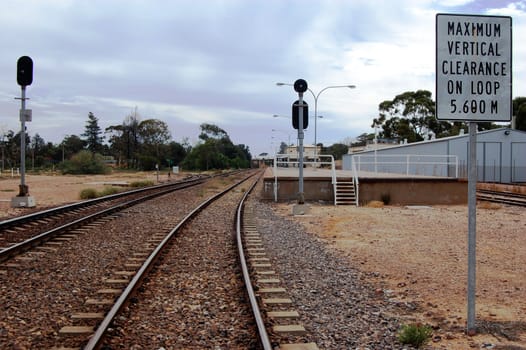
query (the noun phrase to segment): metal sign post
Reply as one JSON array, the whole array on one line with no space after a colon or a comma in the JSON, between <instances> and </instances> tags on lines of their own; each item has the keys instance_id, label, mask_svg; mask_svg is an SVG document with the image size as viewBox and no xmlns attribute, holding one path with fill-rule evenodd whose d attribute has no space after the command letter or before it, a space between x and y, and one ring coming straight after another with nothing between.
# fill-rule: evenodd
<instances>
[{"instance_id":1,"label":"metal sign post","mask_svg":"<svg viewBox=\"0 0 526 350\"><path fill-rule=\"evenodd\" d=\"M21 56L17 62L17 81L21 88L21 97L16 99L21 99L21 107L19 116L21 124L20 139L20 162L21 182L19 186L19 194L11 200L11 207L35 207L35 201L34 197L30 196L28 187L25 181L25 157L26 141L25 130L26 128L25 123L32 120L32 115L31 110L26 109L26 86L31 85L33 78L33 62L31 58L27 56Z\"/></svg>"},{"instance_id":2,"label":"metal sign post","mask_svg":"<svg viewBox=\"0 0 526 350\"><path fill-rule=\"evenodd\" d=\"M298 204L304 204L304 182L303 165L304 167L303 159L303 155L304 151L303 146L304 135L303 124L304 113L303 102L303 92L299 92L299 104L298 108L299 114L299 120L300 120L298 128L298 146L299 168L299 181L298 200Z\"/></svg>"},{"instance_id":3,"label":"metal sign post","mask_svg":"<svg viewBox=\"0 0 526 350\"><path fill-rule=\"evenodd\" d=\"M468 164L469 168L468 173L468 270L467 303L467 334L472 335L476 334L475 317L476 282L476 193L477 173L476 154L477 122L469 122L469 143L468 147L469 153Z\"/></svg>"},{"instance_id":4,"label":"metal sign post","mask_svg":"<svg viewBox=\"0 0 526 350\"><path fill-rule=\"evenodd\" d=\"M303 169L304 165L303 158L304 151L303 147L304 133L304 129L307 125L305 118L308 118L307 111L308 111L307 106L303 101L303 93L308 90L307 82L302 79L297 79L294 84L294 90L298 93L299 99L297 102L293 103L293 127L298 129L298 147L299 169L298 200L297 205L293 207L293 215L304 215L309 209L303 204L305 203L304 188L304 178ZM295 120L296 110L297 112L297 120Z\"/></svg>"},{"instance_id":5,"label":"metal sign post","mask_svg":"<svg viewBox=\"0 0 526 350\"><path fill-rule=\"evenodd\" d=\"M477 144L477 121L510 121L512 114L512 49L512 24L511 17L499 16L483 16L448 14L436 14L436 117L440 120L460 120L469 122L468 167L468 254L467 299L467 334L472 335L476 334L475 316L476 278L476 200L477 166L476 152Z\"/></svg>"}]
</instances>

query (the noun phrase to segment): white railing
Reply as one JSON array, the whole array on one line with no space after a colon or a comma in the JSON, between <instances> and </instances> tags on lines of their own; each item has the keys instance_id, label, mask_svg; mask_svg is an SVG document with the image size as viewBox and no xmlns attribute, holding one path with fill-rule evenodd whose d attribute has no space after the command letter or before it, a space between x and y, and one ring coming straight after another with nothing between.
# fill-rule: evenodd
<instances>
[{"instance_id":1,"label":"white railing","mask_svg":"<svg viewBox=\"0 0 526 350\"><path fill-rule=\"evenodd\" d=\"M278 199L278 168L298 168L299 166L298 155L290 154L275 154L273 170L274 174L274 193L275 203ZM336 169L333 155L322 155L318 154L316 159L306 158L304 157L303 163L305 167L310 167L317 168L322 167L325 165L329 165L331 170L332 183L334 187L336 184ZM329 159L325 161L321 159Z\"/></svg>"},{"instance_id":2,"label":"white railing","mask_svg":"<svg viewBox=\"0 0 526 350\"><path fill-rule=\"evenodd\" d=\"M352 170L356 177L358 173L363 172L395 174L424 176L447 177L451 177L458 178L459 174L458 156L454 155L410 155L412 154L402 155L369 154L363 155L358 154L352 156Z\"/></svg>"},{"instance_id":3,"label":"white railing","mask_svg":"<svg viewBox=\"0 0 526 350\"><path fill-rule=\"evenodd\" d=\"M351 168L353 176L353 180L355 191L356 206L359 206L359 179L358 172L355 165L354 158L351 165Z\"/></svg>"}]
</instances>

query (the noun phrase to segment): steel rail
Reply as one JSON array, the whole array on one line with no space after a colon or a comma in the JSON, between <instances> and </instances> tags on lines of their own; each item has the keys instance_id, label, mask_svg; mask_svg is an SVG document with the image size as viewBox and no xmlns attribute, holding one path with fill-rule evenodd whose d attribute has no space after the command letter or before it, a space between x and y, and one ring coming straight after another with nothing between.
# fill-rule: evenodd
<instances>
[{"instance_id":1,"label":"steel rail","mask_svg":"<svg viewBox=\"0 0 526 350\"><path fill-rule=\"evenodd\" d=\"M522 194L506 192L495 191L483 190L477 190L477 199L480 200L511 205L518 206L526 206L526 195Z\"/></svg>"},{"instance_id":2,"label":"steel rail","mask_svg":"<svg viewBox=\"0 0 526 350\"><path fill-rule=\"evenodd\" d=\"M59 235L62 231L74 229L79 226L90 222L98 218L129 207L149 199L163 195L171 192L200 184L202 182L193 182L191 183L179 183L180 186L172 186L161 191L149 194L140 198L137 198L124 203L121 203L73 221L47 231L21 242L12 245L0 251L0 262L3 262L18 254L48 241Z\"/></svg>"},{"instance_id":3,"label":"steel rail","mask_svg":"<svg viewBox=\"0 0 526 350\"><path fill-rule=\"evenodd\" d=\"M243 276L250 303L257 326L261 344L264 350L272 350L272 346L259 308L257 300L251 280L244 252L244 248L241 235L242 227L241 220L245 201L249 194L255 187L262 175L262 173L258 178L258 179L245 193L238 206L236 218L236 236Z\"/></svg>"},{"instance_id":4,"label":"steel rail","mask_svg":"<svg viewBox=\"0 0 526 350\"><path fill-rule=\"evenodd\" d=\"M52 215L54 215L75 209L79 209L111 200L151 190L160 189L167 187L171 187L183 184L195 183L199 183L203 182L205 178L201 178L197 179L192 179L153 186L146 187L118 193L98 198L91 199L71 204L61 206L40 211L22 216L15 217L7 220L0 221L0 230L25 223L26 222L32 221Z\"/></svg>"},{"instance_id":5,"label":"steel rail","mask_svg":"<svg viewBox=\"0 0 526 350\"><path fill-rule=\"evenodd\" d=\"M139 269L125 289L121 294L111 309L102 320L94 334L86 345L82 350L94 350L100 347L106 333L115 318L125 306L138 288L139 288L147 274L152 269L162 253L172 239L187 222L214 201L227 193L234 188L251 178L255 174L252 174L229 187L223 191L209 198L203 202L193 210L179 222L175 228L170 231L149 256Z\"/></svg>"}]
</instances>

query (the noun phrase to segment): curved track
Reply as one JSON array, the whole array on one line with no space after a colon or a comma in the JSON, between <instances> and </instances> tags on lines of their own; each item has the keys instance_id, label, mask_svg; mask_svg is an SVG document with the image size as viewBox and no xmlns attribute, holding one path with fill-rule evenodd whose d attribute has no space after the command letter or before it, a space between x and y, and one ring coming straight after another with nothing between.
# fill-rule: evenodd
<instances>
[{"instance_id":1,"label":"curved track","mask_svg":"<svg viewBox=\"0 0 526 350\"><path fill-rule=\"evenodd\" d=\"M510 192L500 191L482 190L478 189L477 192L477 199L480 200L498 203L517 206L526 206L526 195L524 194Z\"/></svg>"},{"instance_id":2,"label":"curved track","mask_svg":"<svg viewBox=\"0 0 526 350\"><path fill-rule=\"evenodd\" d=\"M0 301L5 311L0 318L0 342L9 347L74 348L97 349L129 348L141 343L149 347L153 339L139 340L149 334L144 326L128 325L132 321L147 319L140 307L153 308L163 298L182 298L180 303L169 303L175 307L186 304L189 309L174 313L162 306L164 313L145 311L155 318L148 323L148 327L159 327L157 341L179 344L175 348L216 344L223 348L270 349L286 338L285 350L296 343L303 349L316 349L315 345L304 342L305 330L287 320L288 328L279 325L273 317L281 313L288 319L296 317L290 312L270 311L268 303L286 299L283 295L284 289L261 287L261 276L272 277L260 268L267 265L261 254L260 239L255 238L254 228L246 216L243 202L257 182L256 179L247 191L243 184L252 174L230 186L227 179L217 179L208 189L192 187L181 191L175 196L169 193L142 204L132 203L119 213L91 219L88 224L78 224L57 236L40 243L38 247L29 245L23 254L11 256L8 262L0 266ZM204 284L191 293L188 278ZM237 212L237 237L234 237L232 215ZM166 322L168 316L182 317L180 321ZM277 293L282 297L268 298L269 294ZM217 255L216 250L223 251L228 255ZM182 277L174 280L166 284L174 276ZM186 302L184 298L194 298L192 302ZM125 336L137 332L129 340ZM240 288L245 283L249 291ZM172 212L174 204L180 209ZM287 332L292 334L288 339L284 336ZM206 309L201 316L201 307ZM237 264L242 260L243 268Z\"/></svg>"},{"instance_id":3,"label":"curved track","mask_svg":"<svg viewBox=\"0 0 526 350\"><path fill-rule=\"evenodd\" d=\"M175 191L180 190L203 183L204 178L199 178L123 192L113 195L62 206L7 220L0 222L0 262L5 261L31 248L46 242L56 237L62 233L124 209L141 202L150 199Z\"/></svg>"}]
</instances>

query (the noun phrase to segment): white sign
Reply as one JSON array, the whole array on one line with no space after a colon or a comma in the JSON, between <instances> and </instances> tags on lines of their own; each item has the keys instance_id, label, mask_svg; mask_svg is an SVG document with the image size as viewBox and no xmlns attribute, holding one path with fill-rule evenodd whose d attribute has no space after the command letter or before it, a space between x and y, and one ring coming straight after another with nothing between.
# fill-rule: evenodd
<instances>
[{"instance_id":1,"label":"white sign","mask_svg":"<svg viewBox=\"0 0 526 350\"><path fill-rule=\"evenodd\" d=\"M493 121L510 121L512 114L512 21L511 17L444 14L436 14L436 119L447 120L478 121L482 122Z\"/></svg>"}]
</instances>

